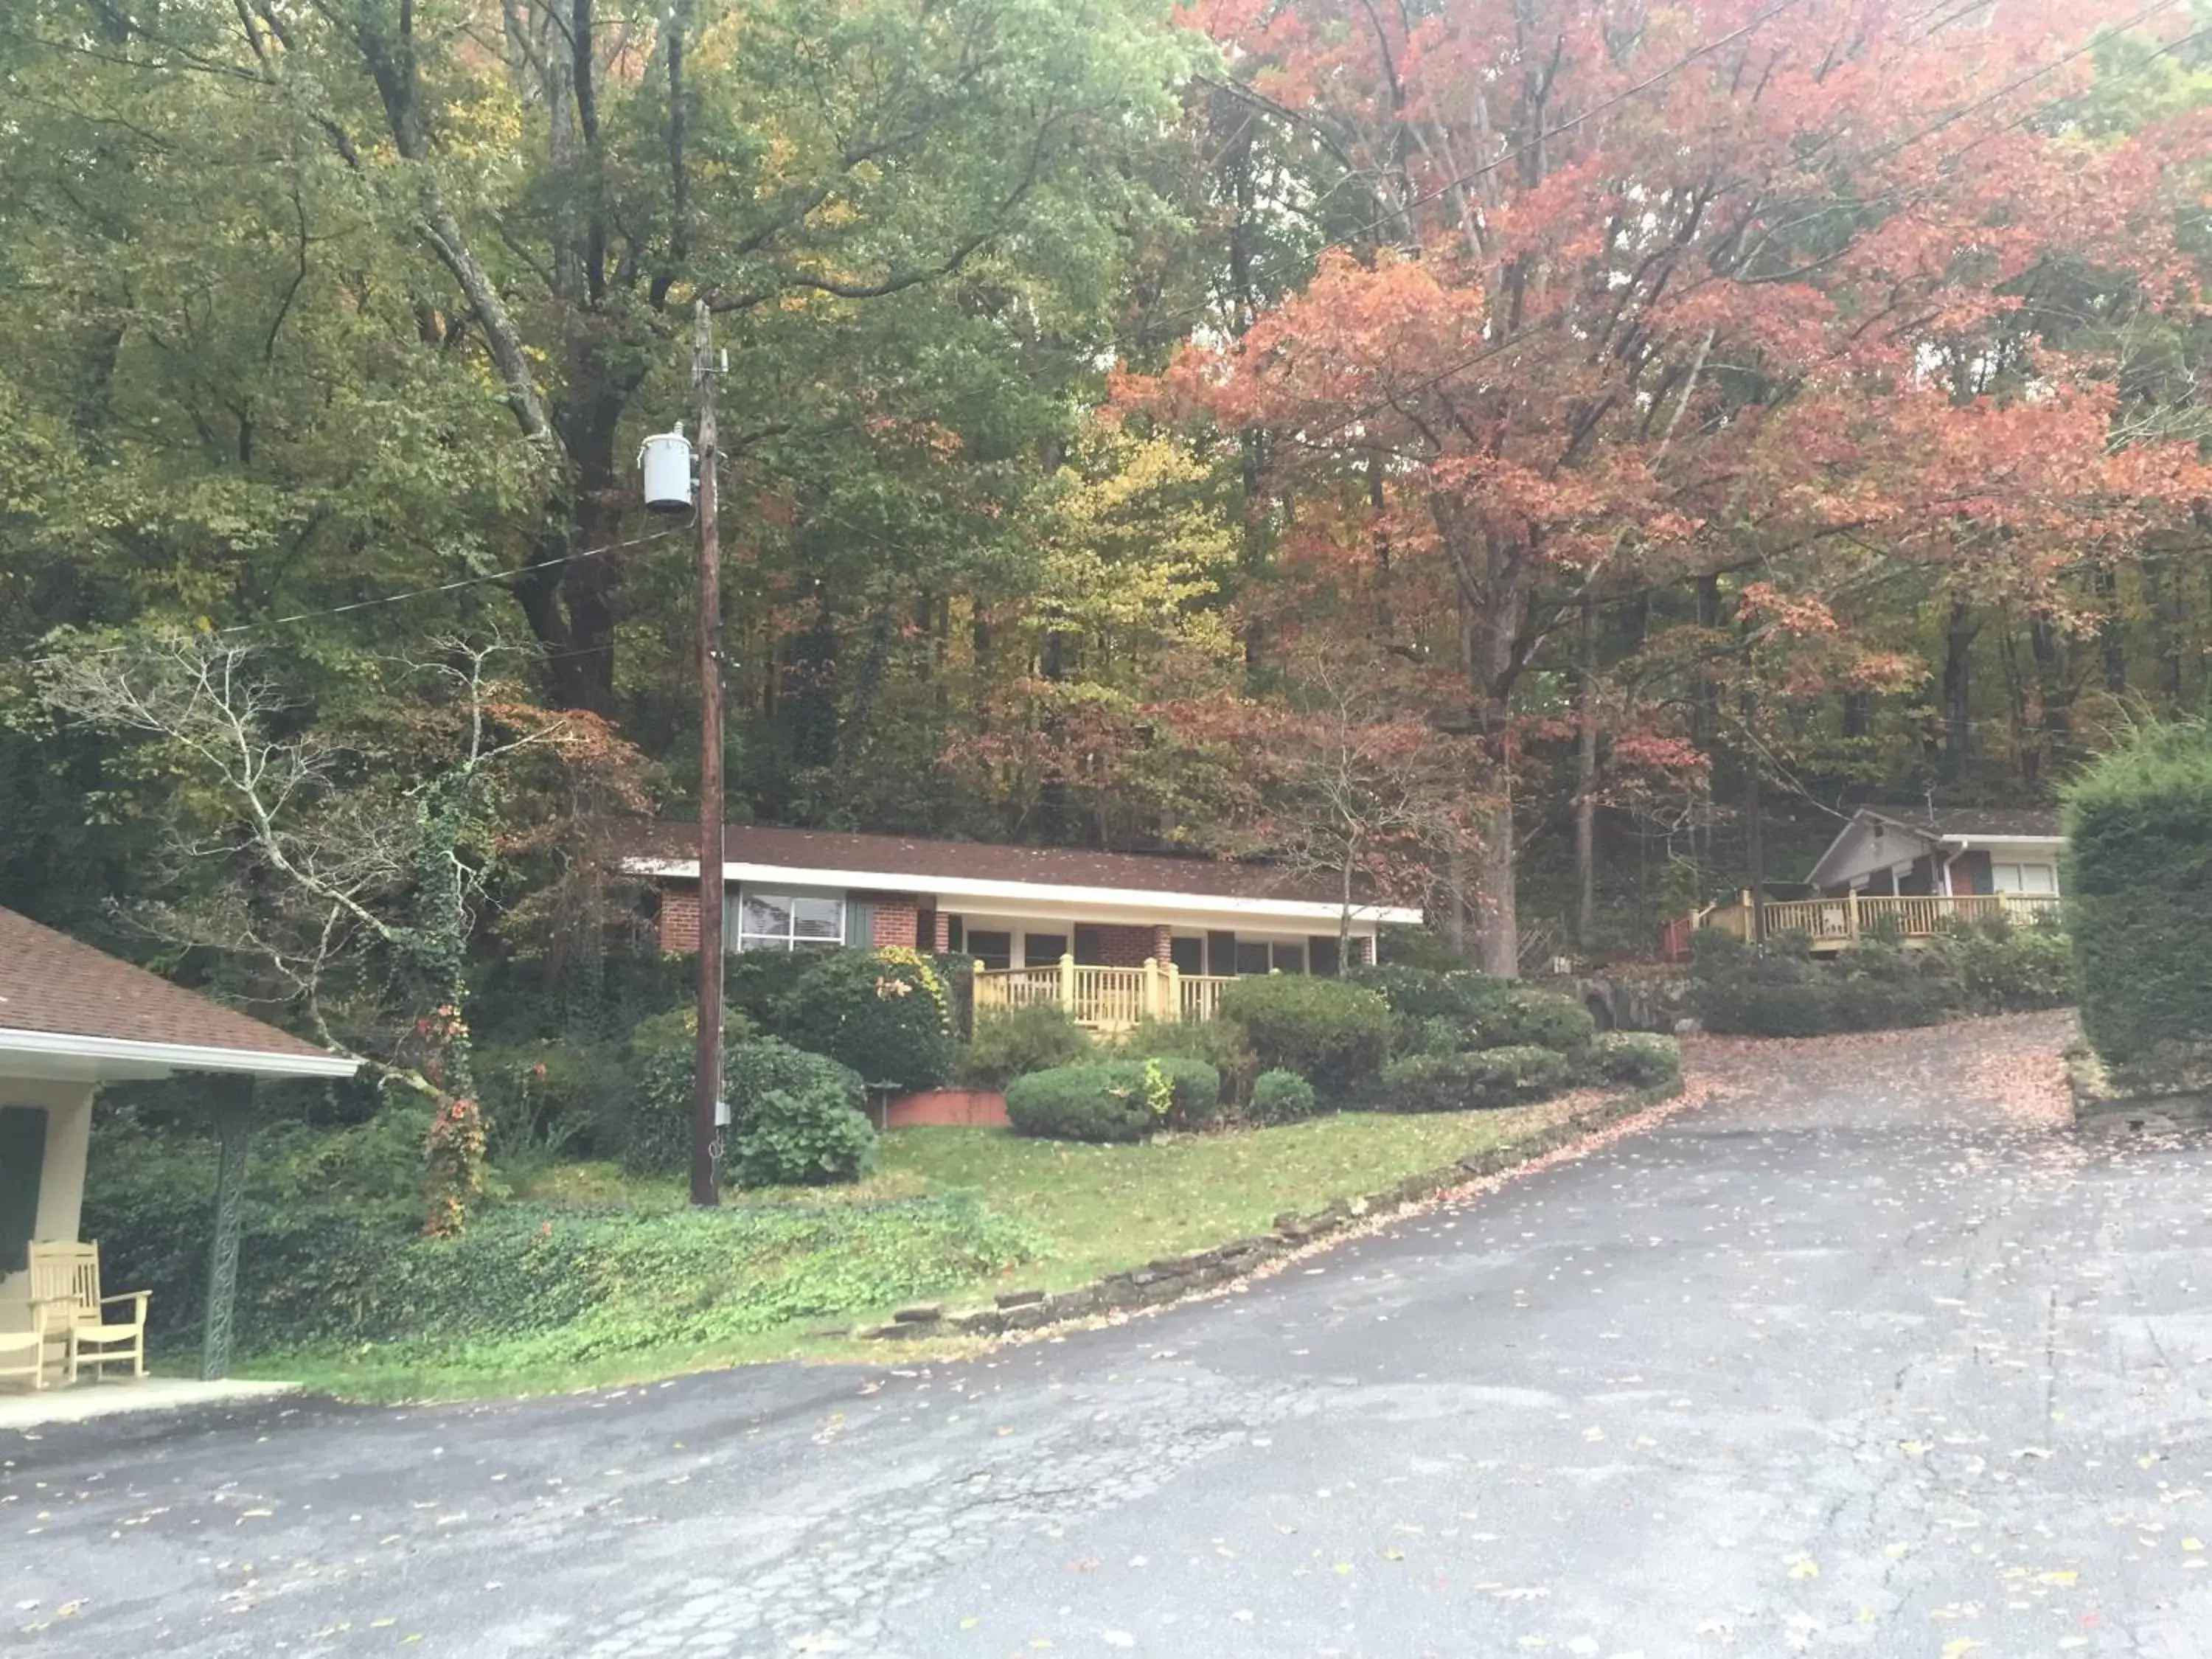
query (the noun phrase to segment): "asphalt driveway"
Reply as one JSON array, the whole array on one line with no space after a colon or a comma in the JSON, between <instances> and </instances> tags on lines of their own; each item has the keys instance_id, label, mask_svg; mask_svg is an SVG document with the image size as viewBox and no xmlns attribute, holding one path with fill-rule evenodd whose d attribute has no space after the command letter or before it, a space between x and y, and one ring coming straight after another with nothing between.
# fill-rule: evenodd
<instances>
[{"instance_id":1,"label":"asphalt driveway","mask_svg":"<svg viewBox=\"0 0 2212 1659\"><path fill-rule=\"evenodd\" d=\"M198 1656L437 1651L465 1655L1276 1656L1708 1655L2212 1656L2212 1146L2079 1142L2063 1129L2051 1056L2064 1023L2038 1018L1827 1045L1705 1045L1697 1060L1716 1093L1659 1127L1389 1227L1237 1294L1117 1327L916 1372L786 1367L727 1372L616 1395L414 1412L306 1405L0 1440L0 1651Z\"/></svg>"}]
</instances>

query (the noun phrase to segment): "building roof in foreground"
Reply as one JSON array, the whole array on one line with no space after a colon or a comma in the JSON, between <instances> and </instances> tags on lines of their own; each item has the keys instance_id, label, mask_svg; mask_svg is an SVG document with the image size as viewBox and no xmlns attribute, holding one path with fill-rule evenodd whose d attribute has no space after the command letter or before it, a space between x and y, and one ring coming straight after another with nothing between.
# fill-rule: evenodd
<instances>
[{"instance_id":1,"label":"building roof in foreground","mask_svg":"<svg viewBox=\"0 0 2212 1659\"><path fill-rule=\"evenodd\" d=\"M5 908L0 908L0 1070L10 1069L26 1056L132 1062L159 1069L237 1071L285 1075L350 1075L357 1064Z\"/></svg>"}]
</instances>

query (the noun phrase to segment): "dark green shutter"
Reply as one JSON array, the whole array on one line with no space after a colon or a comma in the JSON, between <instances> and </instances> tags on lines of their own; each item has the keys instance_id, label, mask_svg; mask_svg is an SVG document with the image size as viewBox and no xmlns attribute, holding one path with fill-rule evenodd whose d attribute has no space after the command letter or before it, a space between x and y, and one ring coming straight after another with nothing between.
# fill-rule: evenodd
<instances>
[{"instance_id":1,"label":"dark green shutter","mask_svg":"<svg viewBox=\"0 0 2212 1659\"><path fill-rule=\"evenodd\" d=\"M48 1115L43 1109L0 1106L0 1273L21 1270L27 1266L27 1244L34 1235L40 1193Z\"/></svg>"}]
</instances>

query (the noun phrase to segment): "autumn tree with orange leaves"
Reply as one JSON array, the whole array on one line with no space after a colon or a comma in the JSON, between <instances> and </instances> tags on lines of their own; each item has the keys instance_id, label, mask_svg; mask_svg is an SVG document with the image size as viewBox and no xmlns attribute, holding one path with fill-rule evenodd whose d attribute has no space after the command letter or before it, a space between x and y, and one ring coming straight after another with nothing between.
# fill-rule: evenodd
<instances>
[{"instance_id":1,"label":"autumn tree with orange leaves","mask_svg":"<svg viewBox=\"0 0 2212 1659\"><path fill-rule=\"evenodd\" d=\"M1735 599L1698 616L1685 692L1700 738L1735 738L1757 780L1760 684L1784 640L1817 641L1831 687L1890 681L1895 654L1850 627L1853 593L1907 572L1929 592L2003 592L2063 611L2062 568L2119 556L2209 492L2193 443L2155 432L2115 442L2125 396L2112 352L2024 325L2045 287L2094 270L2133 309L2196 307L2199 276L2176 234L2177 214L2201 204L2207 121L2187 110L2118 136L2083 132L2066 100L2090 81L2092 21L2063 5L1896 5L1841 0L1719 0L1686 8L1569 0L1472 0L1447 8L1218 0L1194 15L1225 48L1239 95L1317 141L1336 166L1314 199L1361 202L1362 224L1239 336L1196 338L1160 376L1125 380L1121 395L1231 447L1263 434L1288 564L1335 562L1328 591L1370 597L1359 614L1398 650L1455 666L1460 702L1433 719L1480 735L1487 763L1472 929L1478 965L1510 975L1519 959L1515 900L1532 673L1579 682L1579 719L1595 721L1602 702L1592 662L1571 646L1585 611L1684 586ZM1300 504L1363 502L1368 533L1346 535L1340 509L1305 533ZM1585 742L1575 792L1593 787Z\"/></svg>"}]
</instances>

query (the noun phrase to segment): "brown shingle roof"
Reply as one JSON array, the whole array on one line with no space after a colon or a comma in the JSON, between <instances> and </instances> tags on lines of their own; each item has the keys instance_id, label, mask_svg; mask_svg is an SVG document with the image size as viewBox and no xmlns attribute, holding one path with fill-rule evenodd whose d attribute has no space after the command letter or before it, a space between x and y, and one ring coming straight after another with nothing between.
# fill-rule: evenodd
<instances>
[{"instance_id":1,"label":"brown shingle roof","mask_svg":"<svg viewBox=\"0 0 2212 1659\"><path fill-rule=\"evenodd\" d=\"M943 877L1336 904L1340 896L1327 878L1300 877L1276 866L1172 854L1097 852L752 825L728 825L723 842L727 861L927 878ZM694 823L663 821L650 824L626 852L635 855L690 861L696 858L697 829Z\"/></svg>"},{"instance_id":2,"label":"brown shingle roof","mask_svg":"<svg viewBox=\"0 0 2212 1659\"><path fill-rule=\"evenodd\" d=\"M1938 808L1932 815L1923 810L1874 808L1867 809L1886 819L1923 834L1942 838L2002 838L2014 836L2057 836L2062 833L2061 814L2055 809L2022 808Z\"/></svg>"},{"instance_id":3,"label":"brown shingle roof","mask_svg":"<svg viewBox=\"0 0 2212 1659\"><path fill-rule=\"evenodd\" d=\"M9 910L0 908L0 1030L318 1059L331 1059L326 1051Z\"/></svg>"}]
</instances>

